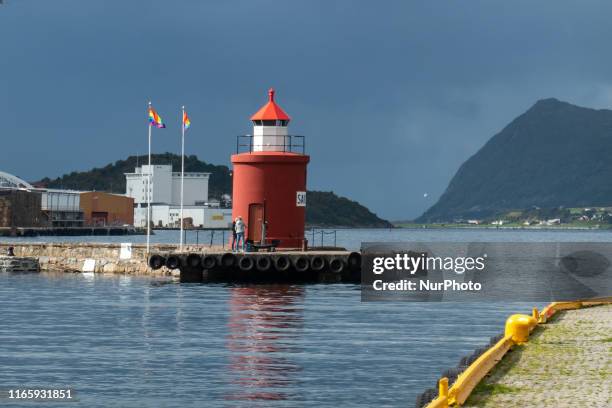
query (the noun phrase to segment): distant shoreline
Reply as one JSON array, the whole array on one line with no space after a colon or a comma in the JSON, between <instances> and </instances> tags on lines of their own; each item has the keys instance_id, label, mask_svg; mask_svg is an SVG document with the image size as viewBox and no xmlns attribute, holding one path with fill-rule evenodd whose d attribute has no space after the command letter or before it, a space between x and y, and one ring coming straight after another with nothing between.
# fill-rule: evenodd
<instances>
[{"instance_id":1,"label":"distant shoreline","mask_svg":"<svg viewBox=\"0 0 612 408\"><path fill-rule=\"evenodd\" d=\"M605 231L612 230L612 225L575 226L567 225L554 225L542 226L538 225L530 226L508 226L486 225L475 225L453 224L411 224L406 223L402 224L396 224L394 228L407 229L492 229L496 230L500 229L511 230L573 230L571 231L580 230L600 230Z\"/></svg>"}]
</instances>

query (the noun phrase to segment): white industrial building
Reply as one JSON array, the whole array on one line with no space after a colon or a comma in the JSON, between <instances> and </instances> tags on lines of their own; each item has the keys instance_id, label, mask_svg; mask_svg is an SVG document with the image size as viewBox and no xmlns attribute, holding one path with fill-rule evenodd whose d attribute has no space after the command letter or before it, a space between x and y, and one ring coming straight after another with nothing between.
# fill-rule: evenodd
<instances>
[{"instance_id":1,"label":"white industrial building","mask_svg":"<svg viewBox=\"0 0 612 408\"><path fill-rule=\"evenodd\" d=\"M180 205L180 194L181 172L172 172L172 165L151 165L151 203L156 204L160 203L172 205ZM184 205L205 205L208 200L208 184L210 173L186 173L184 175ZM136 168L134 173L126 173L126 192L127 196L134 198L136 204L147 204L146 190L149 172L149 165L144 165Z\"/></svg>"},{"instance_id":2,"label":"white industrial building","mask_svg":"<svg viewBox=\"0 0 612 408\"><path fill-rule=\"evenodd\" d=\"M151 195L151 220L155 227L180 227L181 179L181 173L172 171L172 165L144 165L135 169L134 173L125 173L126 179L126 195L135 199L134 218L135 226L146 227L147 209L147 190ZM231 209L219 208L218 203L210 203L208 199L208 185L210 173L196 172L185 172L184 177L184 204L183 217L186 221L190 219L192 227L211 228L226 228L231 225ZM147 187L150 173L151 183L149 190Z\"/></svg>"}]
</instances>

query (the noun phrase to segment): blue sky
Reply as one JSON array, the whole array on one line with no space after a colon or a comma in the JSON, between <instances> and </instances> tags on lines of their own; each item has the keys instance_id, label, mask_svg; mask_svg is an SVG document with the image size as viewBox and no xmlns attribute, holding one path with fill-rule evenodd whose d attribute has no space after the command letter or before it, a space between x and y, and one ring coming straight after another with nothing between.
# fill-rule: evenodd
<instances>
[{"instance_id":1,"label":"blue sky","mask_svg":"<svg viewBox=\"0 0 612 408\"><path fill-rule=\"evenodd\" d=\"M276 87L278 103L292 116L291 133L306 135L310 160L308 188L334 192L358 200L386 219L405 219L417 216L436 201L461 163L471 156L495 133L541 98L554 97L584 106L603 108L612 107L612 54L610 50L612 3L604 1L358 1L178 0L174 1L8 0L0 8L0 169L30 180L103 165L146 150L146 102L150 97L169 128L154 132L154 152L180 151L179 108L185 103L193 124L187 139L187 152L214 164L228 164L237 134L251 133L249 118L266 100L267 88Z\"/></svg>"}]
</instances>

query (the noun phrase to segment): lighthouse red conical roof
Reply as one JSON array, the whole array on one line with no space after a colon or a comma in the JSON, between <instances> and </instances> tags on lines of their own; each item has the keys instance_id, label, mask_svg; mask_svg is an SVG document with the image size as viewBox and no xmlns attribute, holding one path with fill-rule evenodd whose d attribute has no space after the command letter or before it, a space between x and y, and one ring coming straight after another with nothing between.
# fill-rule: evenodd
<instances>
[{"instance_id":1,"label":"lighthouse red conical roof","mask_svg":"<svg viewBox=\"0 0 612 408\"><path fill-rule=\"evenodd\" d=\"M279 105L275 103L274 98L275 91L272 87L268 92L269 96L269 102L265 105L251 117L251 120L284 120L288 121L292 119L289 116Z\"/></svg>"}]
</instances>

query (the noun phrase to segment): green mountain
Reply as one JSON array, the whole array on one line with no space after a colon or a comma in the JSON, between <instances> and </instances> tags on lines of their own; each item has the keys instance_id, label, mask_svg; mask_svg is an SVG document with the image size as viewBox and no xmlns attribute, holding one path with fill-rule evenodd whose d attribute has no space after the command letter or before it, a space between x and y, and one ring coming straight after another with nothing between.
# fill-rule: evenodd
<instances>
[{"instance_id":1,"label":"green mountain","mask_svg":"<svg viewBox=\"0 0 612 408\"><path fill-rule=\"evenodd\" d=\"M600 206L612 206L612 111L584 108L554 99L545 99L539 101L526 112L518 117L492 138L475 154L460 167L439 201L418 218L417 222L446 222L458 219L483 218L513 209Z\"/></svg>"},{"instance_id":2,"label":"green mountain","mask_svg":"<svg viewBox=\"0 0 612 408\"><path fill-rule=\"evenodd\" d=\"M390 222L379 218L367 208L357 202L344 197L338 196L332 192L308 191L307 196L306 218L309 225L323 227L335 227L350 226L374 228L391 228L394 226Z\"/></svg>"},{"instance_id":3,"label":"green mountain","mask_svg":"<svg viewBox=\"0 0 612 408\"><path fill-rule=\"evenodd\" d=\"M381 219L359 203L336 195L332 192L325 192L309 191L307 195L307 224L319 226L358 227L392 227L388 221ZM147 163L147 156L131 156L124 160L120 160L100 168L95 168L89 171L69 173L55 179L45 178L33 184L54 188L69 189L88 191L102 191L125 194L125 178L124 173L133 172L135 167ZM230 169L223 165L213 165L199 160L195 155L185 157L185 170L191 172L210 172L209 193L212 198L220 198L222 194L231 194L232 188ZM152 162L156 164L172 164L174 171L180 171L180 156L170 153L152 154Z\"/></svg>"}]
</instances>

